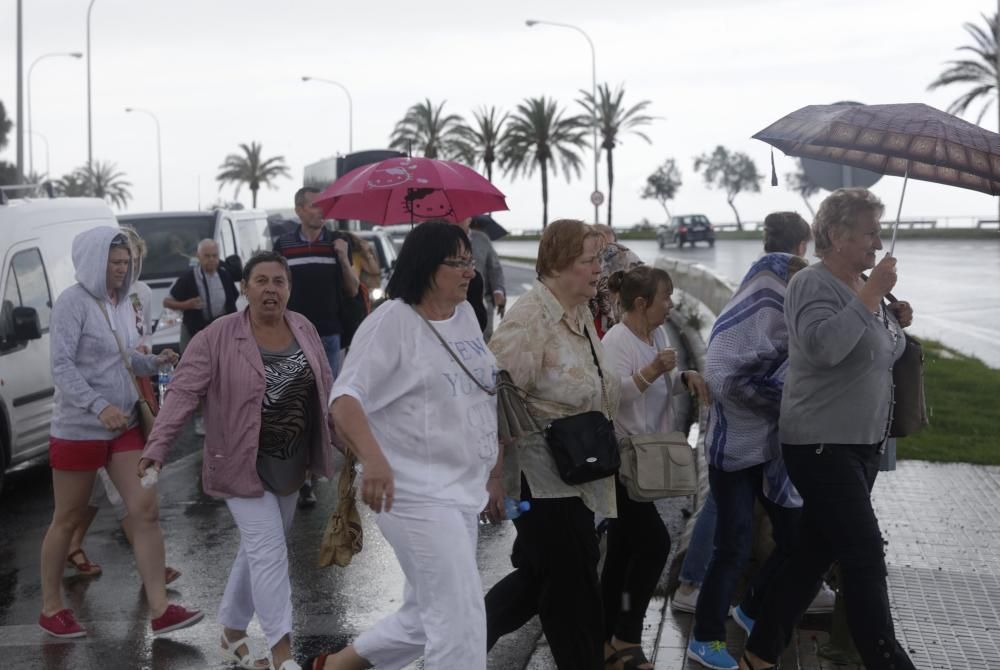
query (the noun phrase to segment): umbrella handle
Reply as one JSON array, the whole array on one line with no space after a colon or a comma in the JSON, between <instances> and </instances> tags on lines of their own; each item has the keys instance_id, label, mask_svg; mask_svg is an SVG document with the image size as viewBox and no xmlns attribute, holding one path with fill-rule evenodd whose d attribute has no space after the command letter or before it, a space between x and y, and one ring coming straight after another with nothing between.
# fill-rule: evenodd
<instances>
[{"instance_id":1,"label":"umbrella handle","mask_svg":"<svg viewBox=\"0 0 1000 670\"><path fill-rule=\"evenodd\" d=\"M893 226L893 231L888 254L890 256L894 256L894 249L903 203L905 196L906 188L908 181L908 177L909 161L907 161L907 166L904 175L904 180L895 222Z\"/></svg>"}]
</instances>

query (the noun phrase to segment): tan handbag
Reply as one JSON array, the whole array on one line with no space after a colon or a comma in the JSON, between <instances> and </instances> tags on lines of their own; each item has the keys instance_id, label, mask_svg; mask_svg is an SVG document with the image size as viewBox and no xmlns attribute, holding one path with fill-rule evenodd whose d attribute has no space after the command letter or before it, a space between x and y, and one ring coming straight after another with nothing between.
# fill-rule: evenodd
<instances>
[{"instance_id":1,"label":"tan handbag","mask_svg":"<svg viewBox=\"0 0 1000 670\"><path fill-rule=\"evenodd\" d=\"M672 432L629 436L620 440L621 460L619 476L631 499L638 502L648 502L662 498L693 495L697 488L697 475L694 450L690 447L684 434L680 432Z\"/></svg>"},{"instance_id":2,"label":"tan handbag","mask_svg":"<svg viewBox=\"0 0 1000 670\"><path fill-rule=\"evenodd\" d=\"M138 419L139 428L145 441L152 431L155 420L156 414L149 402L145 399L143 390L138 382L130 362L117 333L111 325L110 319L104 303L96 299L115 339L120 355L138 394L138 398L134 406Z\"/></svg>"},{"instance_id":3,"label":"tan handbag","mask_svg":"<svg viewBox=\"0 0 1000 670\"><path fill-rule=\"evenodd\" d=\"M354 555L361 552L363 545L363 531L354 493L355 467L356 459L350 451L345 451L345 462L338 479L338 502L328 521L321 543L318 566L325 567L336 565L343 567L349 565Z\"/></svg>"}]
</instances>

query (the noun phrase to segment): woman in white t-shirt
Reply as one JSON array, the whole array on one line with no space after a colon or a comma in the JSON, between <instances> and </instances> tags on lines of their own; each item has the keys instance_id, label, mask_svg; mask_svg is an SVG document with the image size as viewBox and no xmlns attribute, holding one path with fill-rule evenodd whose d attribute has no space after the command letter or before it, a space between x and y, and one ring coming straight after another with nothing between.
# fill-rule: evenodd
<instances>
[{"instance_id":1,"label":"woman in white t-shirt","mask_svg":"<svg viewBox=\"0 0 1000 670\"><path fill-rule=\"evenodd\" d=\"M675 431L671 397L688 389L704 403L708 400L707 388L700 374L694 371L677 372L676 352L668 346L665 331L661 328L672 308L672 281L666 271L644 265L626 271L617 271L609 277L609 289L619 293L624 314L621 322L612 327L602 339L608 363L621 377L622 394L615 425L619 438L632 435ZM669 554L670 536L653 502L633 502L620 481L616 481L617 518L608 519L607 552L601 578L605 614L606 662L610 666L646 669L652 668L640 645L644 614Z\"/></svg>"},{"instance_id":2,"label":"woman in white t-shirt","mask_svg":"<svg viewBox=\"0 0 1000 670\"><path fill-rule=\"evenodd\" d=\"M362 464L362 499L377 513L376 522L398 558L406 579L403 607L368 630L340 653L320 655L306 663L304 669L385 667L400 668L422 656L428 670L458 667L483 670L486 666L486 625L482 585L476 562L479 514L486 509L494 519L502 516L498 473L492 479L498 458L497 405L493 392L497 361L486 345L471 305L466 302L467 288L476 271L468 238L459 226L428 221L417 226L406 238L387 289L390 298L362 322L331 393L331 413L338 434Z\"/></svg>"}]
</instances>

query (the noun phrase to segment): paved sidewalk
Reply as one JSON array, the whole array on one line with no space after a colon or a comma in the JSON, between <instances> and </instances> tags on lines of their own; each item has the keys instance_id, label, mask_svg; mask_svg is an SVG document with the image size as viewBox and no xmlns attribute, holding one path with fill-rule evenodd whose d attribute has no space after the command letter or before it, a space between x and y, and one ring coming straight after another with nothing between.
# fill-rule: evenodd
<instances>
[{"instance_id":1,"label":"paved sidewalk","mask_svg":"<svg viewBox=\"0 0 1000 670\"><path fill-rule=\"evenodd\" d=\"M872 496L885 541L890 595L898 637L919 670L984 670L1000 667L1000 468L996 467L902 461L895 472L880 473ZM644 648L655 648L656 670L694 670L703 667L685 659L684 653L692 625L692 615L672 613L662 599L651 606ZM783 660L783 669L850 669L817 659L816 648L827 640L831 616L806 618ZM730 622L729 643L731 652L741 651L745 635Z\"/></svg>"}]
</instances>

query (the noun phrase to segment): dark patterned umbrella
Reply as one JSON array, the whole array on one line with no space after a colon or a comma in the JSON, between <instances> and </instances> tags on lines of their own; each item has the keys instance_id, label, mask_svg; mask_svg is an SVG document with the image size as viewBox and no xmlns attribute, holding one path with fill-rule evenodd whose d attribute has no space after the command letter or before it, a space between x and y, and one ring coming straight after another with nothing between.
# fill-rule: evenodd
<instances>
[{"instance_id":1,"label":"dark patterned umbrella","mask_svg":"<svg viewBox=\"0 0 1000 670\"><path fill-rule=\"evenodd\" d=\"M1000 135L924 104L910 103L875 105L813 105L804 107L782 118L753 136L778 148L790 156L803 157L866 169L878 173L918 179L979 191L991 195L1000 195Z\"/></svg>"}]
</instances>

